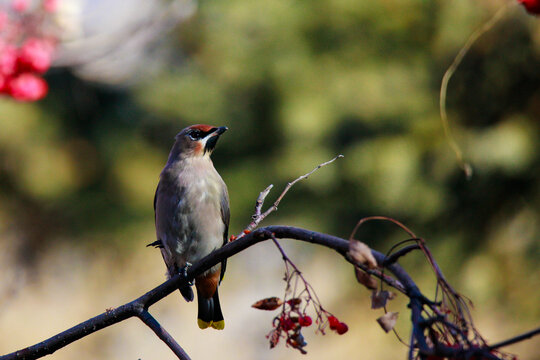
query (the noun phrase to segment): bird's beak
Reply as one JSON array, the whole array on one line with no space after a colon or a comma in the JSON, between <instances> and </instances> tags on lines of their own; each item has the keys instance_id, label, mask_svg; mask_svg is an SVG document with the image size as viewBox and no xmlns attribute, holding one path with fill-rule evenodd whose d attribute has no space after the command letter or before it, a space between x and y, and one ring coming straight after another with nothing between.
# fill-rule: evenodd
<instances>
[{"instance_id":1,"label":"bird's beak","mask_svg":"<svg viewBox=\"0 0 540 360\"><path fill-rule=\"evenodd\" d=\"M223 126L218 128L214 131L214 132L212 136L218 136L222 134L229 129L225 126Z\"/></svg>"},{"instance_id":2,"label":"bird's beak","mask_svg":"<svg viewBox=\"0 0 540 360\"><path fill-rule=\"evenodd\" d=\"M219 136L229 129L228 128L224 126L216 128L213 132L209 134L205 144L204 153L211 153L215 147L219 138Z\"/></svg>"}]
</instances>

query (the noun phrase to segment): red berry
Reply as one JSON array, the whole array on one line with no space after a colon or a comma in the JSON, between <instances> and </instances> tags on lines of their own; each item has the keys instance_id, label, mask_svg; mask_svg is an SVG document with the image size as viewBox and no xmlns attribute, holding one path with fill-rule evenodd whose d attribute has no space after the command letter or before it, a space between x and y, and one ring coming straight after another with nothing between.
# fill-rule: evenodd
<instances>
[{"instance_id":1,"label":"red berry","mask_svg":"<svg viewBox=\"0 0 540 360\"><path fill-rule=\"evenodd\" d=\"M522 4L528 12L532 14L539 15L540 13L540 0L518 0L518 2Z\"/></svg>"},{"instance_id":2,"label":"red berry","mask_svg":"<svg viewBox=\"0 0 540 360\"><path fill-rule=\"evenodd\" d=\"M231 235L229 241L231 241L231 242L237 239L237 237L235 235Z\"/></svg>"},{"instance_id":3,"label":"red berry","mask_svg":"<svg viewBox=\"0 0 540 360\"><path fill-rule=\"evenodd\" d=\"M336 330L340 323L338 319L334 316L332 315L328 317L328 320L330 329L335 330Z\"/></svg>"},{"instance_id":4,"label":"red berry","mask_svg":"<svg viewBox=\"0 0 540 360\"><path fill-rule=\"evenodd\" d=\"M304 316L300 316L298 320L299 325L303 327L307 327L311 325L312 324L312 320L310 316L306 315Z\"/></svg>"},{"instance_id":5,"label":"red berry","mask_svg":"<svg viewBox=\"0 0 540 360\"><path fill-rule=\"evenodd\" d=\"M246 229L247 230L243 230L243 233L247 235L247 234L251 233L251 231Z\"/></svg>"},{"instance_id":6,"label":"red berry","mask_svg":"<svg viewBox=\"0 0 540 360\"><path fill-rule=\"evenodd\" d=\"M51 67L52 55L54 51L54 46L52 42L43 39L35 38L28 38L20 49L19 58L18 57L19 64L23 70L25 69L42 73L46 71Z\"/></svg>"},{"instance_id":7,"label":"red berry","mask_svg":"<svg viewBox=\"0 0 540 360\"><path fill-rule=\"evenodd\" d=\"M0 41L0 74L5 76L10 75L14 73L16 69L17 57L17 51L15 47L9 44L1 43Z\"/></svg>"},{"instance_id":8,"label":"red berry","mask_svg":"<svg viewBox=\"0 0 540 360\"><path fill-rule=\"evenodd\" d=\"M341 322L340 322L336 330L339 335L341 335L347 332L348 331L348 327L345 323Z\"/></svg>"},{"instance_id":9,"label":"red berry","mask_svg":"<svg viewBox=\"0 0 540 360\"><path fill-rule=\"evenodd\" d=\"M15 99L21 101L34 101L38 100L42 98L46 95L48 90L48 86L46 82L41 78L33 74L29 73L24 73L16 77L10 79L7 85L9 94Z\"/></svg>"},{"instance_id":10,"label":"red berry","mask_svg":"<svg viewBox=\"0 0 540 360\"><path fill-rule=\"evenodd\" d=\"M282 329L286 331L288 331L294 328L295 325L292 319L288 317L283 317L283 315L280 319Z\"/></svg>"}]
</instances>

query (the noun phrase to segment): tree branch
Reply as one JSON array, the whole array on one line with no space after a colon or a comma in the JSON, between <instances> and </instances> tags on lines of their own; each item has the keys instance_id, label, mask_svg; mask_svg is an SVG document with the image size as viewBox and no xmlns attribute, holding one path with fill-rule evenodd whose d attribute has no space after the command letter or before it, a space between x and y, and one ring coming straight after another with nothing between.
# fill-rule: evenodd
<instances>
[{"instance_id":1,"label":"tree branch","mask_svg":"<svg viewBox=\"0 0 540 360\"><path fill-rule=\"evenodd\" d=\"M191 266L187 271L187 276L178 274L140 297L119 307L108 310L101 314L37 344L0 357L1 360L23 359L27 360L36 359L52 353L61 348L92 333L114 324L135 316L140 318L146 324L167 344L180 359L190 359L183 350L147 311L148 308L211 267L251 246L263 241L275 238L299 240L327 247L333 249L347 260L351 262L348 255L349 241L338 237L300 228L284 226L268 226L254 231L235 241L229 243L218 249ZM385 255L377 251L371 250L379 266L385 266L395 277L403 291L410 299L410 306L412 315L413 331L412 337L415 344L423 354L442 354L449 357L465 356L463 354L471 354L471 350L458 349L438 344L432 347L428 345L422 325L425 320L422 316L423 306L434 304L426 298L406 271L396 262L388 263ZM521 336L525 338L538 334L539 330ZM508 344L501 342L493 347L501 347ZM382 278L382 274L376 271L373 275ZM518 339L508 343L513 343L522 339Z\"/></svg>"},{"instance_id":2,"label":"tree branch","mask_svg":"<svg viewBox=\"0 0 540 360\"><path fill-rule=\"evenodd\" d=\"M179 359L186 360L191 360L190 358L171 335L166 331L148 311L143 310L138 316L147 326L151 328L154 332L175 354Z\"/></svg>"}]
</instances>

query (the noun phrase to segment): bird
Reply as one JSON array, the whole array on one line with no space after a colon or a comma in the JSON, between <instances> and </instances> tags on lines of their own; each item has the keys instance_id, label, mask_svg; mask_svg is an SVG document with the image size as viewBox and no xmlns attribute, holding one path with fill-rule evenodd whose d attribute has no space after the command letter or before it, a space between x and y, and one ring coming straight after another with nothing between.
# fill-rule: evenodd
<instances>
[{"instance_id":1,"label":"bird","mask_svg":"<svg viewBox=\"0 0 540 360\"><path fill-rule=\"evenodd\" d=\"M151 244L160 248L167 270L168 278L180 273L186 274L186 268L227 243L230 217L229 200L227 186L215 168L210 157L220 136L229 129L224 126L218 127L209 125L199 124L187 127L177 134L166 164L161 172L154 199L155 222L157 241ZM200 329L212 328L220 330L224 329L225 324L219 300L218 289L226 269L226 261L222 261L194 279L197 296L198 311L197 322ZM190 283L178 288L186 301L194 301L194 295Z\"/></svg>"}]
</instances>

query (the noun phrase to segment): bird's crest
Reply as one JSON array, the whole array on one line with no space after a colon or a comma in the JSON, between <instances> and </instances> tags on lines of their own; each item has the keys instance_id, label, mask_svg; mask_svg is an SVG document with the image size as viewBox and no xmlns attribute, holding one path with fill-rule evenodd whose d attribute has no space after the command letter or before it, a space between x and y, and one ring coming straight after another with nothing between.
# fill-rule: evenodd
<instances>
[{"instance_id":1,"label":"bird's crest","mask_svg":"<svg viewBox=\"0 0 540 360\"><path fill-rule=\"evenodd\" d=\"M196 124L198 125L193 125L188 128L192 129L196 129L201 131L204 133L206 133L216 128L214 126L203 124Z\"/></svg>"}]
</instances>

